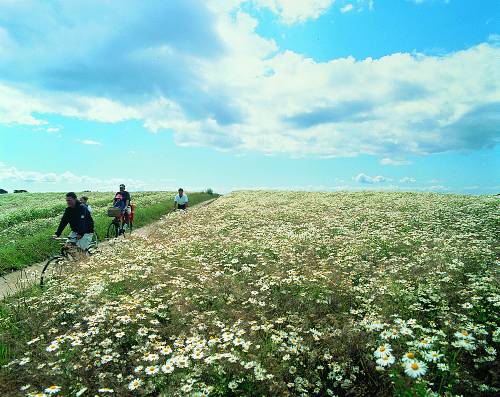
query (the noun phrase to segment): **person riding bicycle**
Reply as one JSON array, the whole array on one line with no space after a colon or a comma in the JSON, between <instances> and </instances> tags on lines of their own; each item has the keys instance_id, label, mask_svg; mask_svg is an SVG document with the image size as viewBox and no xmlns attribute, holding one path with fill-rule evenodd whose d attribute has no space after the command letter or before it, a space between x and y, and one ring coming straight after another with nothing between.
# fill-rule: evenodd
<instances>
[{"instance_id":1,"label":"person riding bicycle","mask_svg":"<svg viewBox=\"0 0 500 397\"><path fill-rule=\"evenodd\" d=\"M115 195L113 203L113 207L119 207L122 215L122 223L120 226L120 234L124 232L124 228L128 227L129 214L131 210L130 204L131 198L130 194L125 189L125 185L120 183L119 191Z\"/></svg>"},{"instance_id":2,"label":"person riding bicycle","mask_svg":"<svg viewBox=\"0 0 500 397\"><path fill-rule=\"evenodd\" d=\"M177 206L177 209L181 209L183 210L187 209L188 205L188 198L186 194L184 194L184 190L181 188L178 189L178 194L175 196L174 201L174 210L175 210Z\"/></svg>"},{"instance_id":3,"label":"person riding bicycle","mask_svg":"<svg viewBox=\"0 0 500 397\"><path fill-rule=\"evenodd\" d=\"M52 238L59 238L65 227L69 224L71 228L71 232L68 238L67 248L73 245L84 251L88 249L92 240L94 232L94 222L90 213L86 207L78 200L76 194L73 192L68 192L66 196L67 207L62 217L58 228Z\"/></svg>"},{"instance_id":4,"label":"person riding bicycle","mask_svg":"<svg viewBox=\"0 0 500 397\"><path fill-rule=\"evenodd\" d=\"M79 200L88 210L92 215L92 208L90 204L88 204L88 197L86 196L81 196Z\"/></svg>"}]
</instances>

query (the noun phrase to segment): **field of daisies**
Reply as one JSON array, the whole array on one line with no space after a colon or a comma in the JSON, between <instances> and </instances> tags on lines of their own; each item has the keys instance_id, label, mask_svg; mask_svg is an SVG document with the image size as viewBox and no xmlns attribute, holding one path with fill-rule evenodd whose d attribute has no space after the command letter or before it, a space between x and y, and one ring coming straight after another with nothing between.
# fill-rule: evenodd
<instances>
[{"instance_id":1,"label":"field of daisies","mask_svg":"<svg viewBox=\"0 0 500 397\"><path fill-rule=\"evenodd\" d=\"M1 358L0 395L5 396L477 396L494 396L500 392L500 367L497 357L500 338L499 252L500 200L492 195L480 197L415 193L301 193L235 192L198 209L166 215L148 232L103 245L97 254L68 268L62 278L52 280L43 291L35 288L0 304Z\"/></svg>"}]
</instances>

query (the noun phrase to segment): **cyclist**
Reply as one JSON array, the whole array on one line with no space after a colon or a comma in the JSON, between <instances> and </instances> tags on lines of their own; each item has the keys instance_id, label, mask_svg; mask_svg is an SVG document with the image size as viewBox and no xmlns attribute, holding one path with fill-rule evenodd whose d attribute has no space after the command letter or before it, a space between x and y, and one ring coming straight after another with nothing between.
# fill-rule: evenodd
<instances>
[{"instance_id":1,"label":"cyclist","mask_svg":"<svg viewBox=\"0 0 500 397\"><path fill-rule=\"evenodd\" d=\"M128 216L131 210L130 204L131 198L130 194L125 189L125 185L120 183L119 190L115 195L113 203L113 206L119 208L122 215L122 221L120 227L119 233L123 235L124 229L128 227L128 222L129 216Z\"/></svg>"},{"instance_id":2,"label":"cyclist","mask_svg":"<svg viewBox=\"0 0 500 397\"><path fill-rule=\"evenodd\" d=\"M53 237L54 238L60 237L61 234L68 223L72 229L65 248L69 248L75 246L84 251L88 249L91 243L94 231L94 223L91 215L87 208L78 200L76 195L73 191L66 194L66 200L67 206L61 220L58 228Z\"/></svg>"},{"instance_id":3,"label":"cyclist","mask_svg":"<svg viewBox=\"0 0 500 397\"><path fill-rule=\"evenodd\" d=\"M187 209L188 205L188 198L186 194L184 194L183 188L179 188L178 193L175 197L174 202L174 210L175 210L177 206L177 209L181 209L183 210Z\"/></svg>"},{"instance_id":4,"label":"cyclist","mask_svg":"<svg viewBox=\"0 0 500 397\"><path fill-rule=\"evenodd\" d=\"M92 208L90 204L88 204L88 197L86 196L81 196L80 199L79 199L82 204L87 208L90 213L92 213Z\"/></svg>"}]
</instances>

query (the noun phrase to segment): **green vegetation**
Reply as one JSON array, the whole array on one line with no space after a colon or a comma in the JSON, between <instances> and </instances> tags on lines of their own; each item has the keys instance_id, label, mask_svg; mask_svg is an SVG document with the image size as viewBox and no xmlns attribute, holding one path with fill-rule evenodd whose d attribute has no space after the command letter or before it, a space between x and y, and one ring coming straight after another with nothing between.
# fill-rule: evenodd
<instances>
[{"instance_id":1,"label":"green vegetation","mask_svg":"<svg viewBox=\"0 0 500 397\"><path fill-rule=\"evenodd\" d=\"M55 231L66 206L64 193L26 193L24 194L10 194L0 195L0 274L13 270L21 269L33 263L41 261L58 252L60 247L58 243L49 239ZM158 219L163 215L171 211L173 207L173 192L134 192L131 197L137 206L134 222L135 229ZM97 192L95 193L83 193L89 197L89 204L92 206L96 232L101 240L105 237L108 226L111 220L106 214L106 210L112 201L114 193L108 192ZM190 193L189 197L191 206L218 196L206 193ZM67 234L69 230L69 225L63 234Z\"/></svg>"},{"instance_id":2,"label":"green vegetation","mask_svg":"<svg viewBox=\"0 0 500 397\"><path fill-rule=\"evenodd\" d=\"M395 396L449 397L458 395L487 397L499 394L500 309L499 238L498 217L500 202L496 197L403 193L351 193L237 192L224 196L211 205L194 211L172 213L162 218L155 229L144 235L132 234L126 245L117 240L49 281L43 290L36 288L0 302L0 396L53 394L57 395L170 396Z\"/></svg>"}]
</instances>

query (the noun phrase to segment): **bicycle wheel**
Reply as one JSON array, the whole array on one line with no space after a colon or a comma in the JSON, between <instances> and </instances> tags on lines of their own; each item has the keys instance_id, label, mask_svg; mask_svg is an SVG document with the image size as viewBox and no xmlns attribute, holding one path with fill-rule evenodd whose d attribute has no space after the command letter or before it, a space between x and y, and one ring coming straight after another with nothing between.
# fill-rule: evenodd
<instances>
[{"instance_id":1,"label":"bicycle wheel","mask_svg":"<svg viewBox=\"0 0 500 397\"><path fill-rule=\"evenodd\" d=\"M99 243L99 237L97 233L98 232L94 232L92 239L92 240L91 244L96 248L98 247Z\"/></svg>"},{"instance_id":2,"label":"bicycle wheel","mask_svg":"<svg viewBox=\"0 0 500 397\"><path fill-rule=\"evenodd\" d=\"M94 233L90 244L87 250L86 250L89 255L91 255L98 251L98 249L99 241L97 233Z\"/></svg>"},{"instance_id":3,"label":"bicycle wheel","mask_svg":"<svg viewBox=\"0 0 500 397\"><path fill-rule=\"evenodd\" d=\"M117 225L113 220L108 227L106 238L109 239L118 237L119 229L118 225Z\"/></svg>"},{"instance_id":4,"label":"bicycle wheel","mask_svg":"<svg viewBox=\"0 0 500 397\"><path fill-rule=\"evenodd\" d=\"M124 230L124 234L128 235L132 233L133 225L134 224L130 221L129 221L126 228Z\"/></svg>"},{"instance_id":5,"label":"bicycle wheel","mask_svg":"<svg viewBox=\"0 0 500 397\"><path fill-rule=\"evenodd\" d=\"M47 261L41 273L40 280L40 286L43 287L44 283L52 278L60 276L62 272L64 263L68 260L62 256L54 256Z\"/></svg>"}]
</instances>

